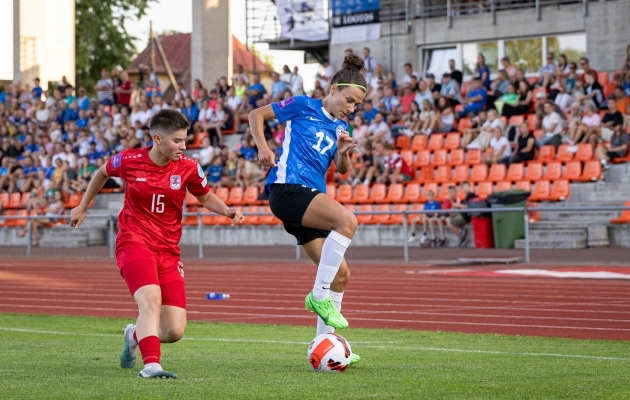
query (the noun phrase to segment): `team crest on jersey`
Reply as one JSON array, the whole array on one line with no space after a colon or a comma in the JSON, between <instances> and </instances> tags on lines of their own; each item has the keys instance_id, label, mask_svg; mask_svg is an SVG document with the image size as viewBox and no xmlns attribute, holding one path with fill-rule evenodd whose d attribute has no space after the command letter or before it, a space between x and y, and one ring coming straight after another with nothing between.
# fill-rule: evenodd
<instances>
[{"instance_id":1,"label":"team crest on jersey","mask_svg":"<svg viewBox=\"0 0 630 400\"><path fill-rule=\"evenodd\" d=\"M279 108L281 108L281 109L294 102L294 97L291 97L291 98L283 100L279 102Z\"/></svg>"},{"instance_id":2,"label":"team crest on jersey","mask_svg":"<svg viewBox=\"0 0 630 400\"><path fill-rule=\"evenodd\" d=\"M197 164L198 168L198 174L200 178L205 178L205 174L200 164Z\"/></svg>"},{"instance_id":3,"label":"team crest on jersey","mask_svg":"<svg viewBox=\"0 0 630 400\"><path fill-rule=\"evenodd\" d=\"M181 187L181 177L178 175L172 175L170 178L170 186L172 190L179 190Z\"/></svg>"},{"instance_id":4,"label":"team crest on jersey","mask_svg":"<svg viewBox=\"0 0 630 400\"><path fill-rule=\"evenodd\" d=\"M344 127L340 125L339 124L336 128L336 134L337 138L345 131Z\"/></svg>"},{"instance_id":5,"label":"team crest on jersey","mask_svg":"<svg viewBox=\"0 0 630 400\"><path fill-rule=\"evenodd\" d=\"M112 166L114 169L120 167L122 158L122 153L118 153L120 154L115 155L112 160Z\"/></svg>"}]
</instances>

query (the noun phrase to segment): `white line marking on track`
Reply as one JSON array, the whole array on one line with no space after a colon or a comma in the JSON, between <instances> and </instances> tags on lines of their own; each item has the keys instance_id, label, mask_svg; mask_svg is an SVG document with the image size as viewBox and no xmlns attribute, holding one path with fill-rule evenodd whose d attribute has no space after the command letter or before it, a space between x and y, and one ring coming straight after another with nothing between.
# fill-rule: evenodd
<instances>
[{"instance_id":1,"label":"white line marking on track","mask_svg":"<svg viewBox=\"0 0 630 400\"><path fill-rule=\"evenodd\" d=\"M617 361L630 361L630 358L586 355L547 353L521 352L511 352L476 349L478 350L449 348L418 347L410 346L400 346L392 345L399 342L362 342L358 341L352 343L363 344L364 348L385 349L409 350L424 351L451 352L461 353L484 354L515 356L549 357L570 358ZM219 338L199 338L185 337L181 340L192 341L204 341L246 343L261 343L291 345L308 345L310 342L271 340L249 339ZM84 336L105 337L120 338L121 335L54 331L20 328L0 327L0 330L7 331L40 334L78 336ZM387 343L391 345L376 345L368 343Z\"/></svg>"}]
</instances>

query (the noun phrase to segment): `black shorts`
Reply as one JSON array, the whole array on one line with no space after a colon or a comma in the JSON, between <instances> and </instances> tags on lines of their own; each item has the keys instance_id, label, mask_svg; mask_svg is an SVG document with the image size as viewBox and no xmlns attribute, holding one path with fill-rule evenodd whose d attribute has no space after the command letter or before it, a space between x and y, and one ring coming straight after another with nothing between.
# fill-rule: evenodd
<instances>
[{"instance_id":1,"label":"black shorts","mask_svg":"<svg viewBox=\"0 0 630 400\"><path fill-rule=\"evenodd\" d=\"M610 161L612 161L618 158L623 158L624 156L616 152L614 152L606 151L607 157L608 157Z\"/></svg>"},{"instance_id":2,"label":"black shorts","mask_svg":"<svg viewBox=\"0 0 630 400\"><path fill-rule=\"evenodd\" d=\"M330 231L317 229L303 226L301 222L306 211L313 198L322 192L316 189L312 189L302 185L296 184L273 184L269 190L269 203L272 213L283 222L285 230L290 234L296 237L298 245L303 245L317 238L325 238L329 235Z\"/></svg>"}]
</instances>

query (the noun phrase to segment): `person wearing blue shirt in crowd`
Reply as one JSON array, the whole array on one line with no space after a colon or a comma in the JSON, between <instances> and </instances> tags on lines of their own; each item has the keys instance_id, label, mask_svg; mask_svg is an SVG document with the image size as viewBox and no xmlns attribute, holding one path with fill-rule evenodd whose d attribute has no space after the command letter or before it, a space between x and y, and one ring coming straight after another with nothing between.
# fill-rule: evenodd
<instances>
[{"instance_id":1,"label":"person wearing blue shirt in crowd","mask_svg":"<svg viewBox=\"0 0 630 400\"><path fill-rule=\"evenodd\" d=\"M247 161L254 161L256 157L256 149L250 145L250 144L249 140L245 139L241 141L241 146L239 149L239 154L243 155Z\"/></svg>"},{"instance_id":2,"label":"person wearing blue shirt in crowd","mask_svg":"<svg viewBox=\"0 0 630 400\"><path fill-rule=\"evenodd\" d=\"M426 237L427 233L427 229L429 229L431 236L430 243L436 247L443 247L445 243L445 239L443 225L440 219L440 214L432 213L425 213L414 218L411 222L411 236L408 241L408 243L413 243L420 240L422 245L426 241L417 237L416 232L417 223L422 221L423 237ZM427 190L427 201L424 205L424 211L440 210L441 208L440 203L435 200L435 194L433 190ZM438 241L435 235L435 225L439 226L441 237L439 241Z\"/></svg>"},{"instance_id":3,"label":"person wearing blue shirt in crowd","mask_svg":"<svg viewBox=\"0 0 630 400\"><path fill-rule=\"evenodd\" d=\"M253 84L247 88L246 94L249 95L250 103L253 107L257 107L256 102L261 99L262 99L267 92L264 86L260 82L260 74L253 74Z\"/></svg>"},{"instance_id":4,"label":"person wearing blue shirt in crowd","mask_svg":"<svg viewBox=\"0 0 630 400\"><path fill-rule=\"evenodd\" d=\"M102 156L101 152L97 151L96 148L96 144L93 140L89 145L89 149L87 155L88 159L90 162L90 164L95 164L96 160Z\"/></svg>"},{"instance_id":5,"label":"person wearing blue shirt in crowd","mask_svg":"<svg viewBox=\"0 0 630 400\"><path fill-rule=\"evenodd\" d=\"M287 85L285 81L281 80L279 74L273 71L272 76L273 81L272 85L271 90L272 101L281 101L283 93L287 89Z\"/></svg>"},{"instance_id":6,"label":"person wearing blue shirt in crowd","mask_svg":"<svg viewBox=\"0 0 630 400\"><path fill-rule=\"evenodd\" d=\"M490 76L490 70L485 61L485 57L483 54L479 53L477 57L477 62L473 78L474 77L481 79L482 85L488 89L490 88L491 81Z\"/></svg>"},{"instance_id":7,"label":"person wearing blue shirt in crowd","mask_svg":"<svg viewBox=\"0 0 630 400\"><path fill-rule=\"evenodd\" d=\"M218 187L219 183L220 183L224 168L221 156L218 155L213 158L211 165L206 168L205 172L208 178L208 182L215 188Z\"/></svg>"},{"instance_id":8,"label":"person wearing blue shirt in crowd","mask_svg":"<svg viewBox=\"0 0 630 400\"><path fill-rule=\"evenodd\" d=\"M24 145L24 152L27 152L33 154L38 154L39 152L39 147L35 142L34 144L34 139L32 134L28 134L25 138Z\"/></svg>"},{"instance_id":9,"label":"person wearing blue shirt in crowd","mask_svg":"<svg viewBox=\"0 0 630 400\"><path fill-rule=\"evenodd\" d=\"M468 91L465 99L463 99L462 104L465 104L464 109L458 113L458 118L465 118L471 114L475 116L481 111L482 111L486 103L487 99L487 93L486 89L482 86L482 82L480 78L473 78L469 84L469 91Z\"/></svg>"},{"instance_id":10,"label":"person wearing blue shirt in crowd","mask_svg":"<svg viewBox=\"0 0 630 400\"><path fill-rule=\"evenodd\" d=\"M363 113L363 117L366 121L367 125L371 124L372 120L376 115L378 112L378 110L374 108L371 100L366 100L363 104L364 109Z\"/></svg>"},{"instance_id":11,"label":"person wearing blue shirt in crowd","mask_svg":"<svg viewBox=\"0 0 630 400\"><path fill-rule=\"evenodd\" d=\"M191 125L195 123L196 122L198 117L199 111L196 104L193 103L191 99L187 97L184 102L185 107L182 110L182 112L186 117L191 124Z\"/></svg>"},{"instance_id":12,"label":"person wearing blue shirt in crowd","mask_svg":"<svg viewBox=\"0 0 630 400\"><path fill-rule=\"evenodd\" d=\"M316 99L305 96L297 96L259 108L249 114L250 129L257 146L261 164L265 167L271 167L265 186L271 210L275 216L283 222L285 230L294 236L309 256L318 266L315 284L305 300L305 309L318 313L317 335L348 327L348 321L339 313L344 290L349 278L349 270L343 257L357 228L357 220L355 215L325 193L326 189L325 175L333 160L340 174L346 173L351 165L349 151L357 145L347 133L347 125L344 121L364 99L367 91L367 83L361 71L364 67L364 61L356 54L348 54L345 58L342 69L334 74L330 80L329 92L324 99ZM286 123L280 158L276 160L276 156L267 144L264 134L264 121L275 118L280 123ZM352 353L351 364L355 364L361 358Z\"/></svg>"},{"instance_id":13,"label":"person wearing blue shirt in crowd","mask_svg":"<svg viewBox=\"0 0 630 400\"><path fill-rule=\"evenodd\" d=\"M78 95L77 102L80 110L89 110L90 106L90 100L89 98L86 94L86 90L84 87L80 87L78 93Z\"/></svg>"},{"instance_id":14,"label":"person wearing blue shirt in crowd","mask_svg":"<svg viewBox=\"0 0 630 400\"><path fill-rule=\"evenodd\" d=\"M79 115L77 120L76 121L76 128L87 128L89 124L89 119L85 110L79 110Z\"/></svg>"},{"instance_id":15,"label":"person wearing blue shirt in crowd","mask_svg":"<svg viewBox=\"0 0 630 400\"><path fill-rule=\"evenodd\" d=\"M31 90L32 97L34 100L37 99L41 99L42 93L43 93L43 89L40 86L40 79L37 77L34 79L35 85Z\"/></svg>"}]
</instances>

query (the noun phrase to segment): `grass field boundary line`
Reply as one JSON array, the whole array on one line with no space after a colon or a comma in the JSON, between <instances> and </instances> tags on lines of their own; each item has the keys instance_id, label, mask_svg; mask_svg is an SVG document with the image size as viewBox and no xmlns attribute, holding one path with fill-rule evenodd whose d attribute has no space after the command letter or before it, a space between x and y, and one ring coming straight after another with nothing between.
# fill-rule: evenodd
<instances>
[{"instance_id":1,"label":"grass field boundary line","mask_svg":"<svg viewBox=\"0 0 630 400\"><path fill-rule=\"evenodd\" d=\"M450 352L459 353L484 354L518 356L553 357L603 360L610 361L630 361L630 358L571 354L549 353L521 352L509 352L489 350L480 350L427 347L401 346L391 345L385 345L365 344L368 343L379 343L377 342L367 342L353 341L353 343L362 344L364 348L409 350L424 351ZM220 338L204 338L186 337L181 340L194 341L228 342L243 343L263 343L289 345L307 345L311 342L274 340L248 339ZM20 328L0 327L0 330L5 331L56 335L79 336L104 337L120 338L120 334L104 334L92 333L72 332L54 331Z\"/></svg>"}]
</instances>

